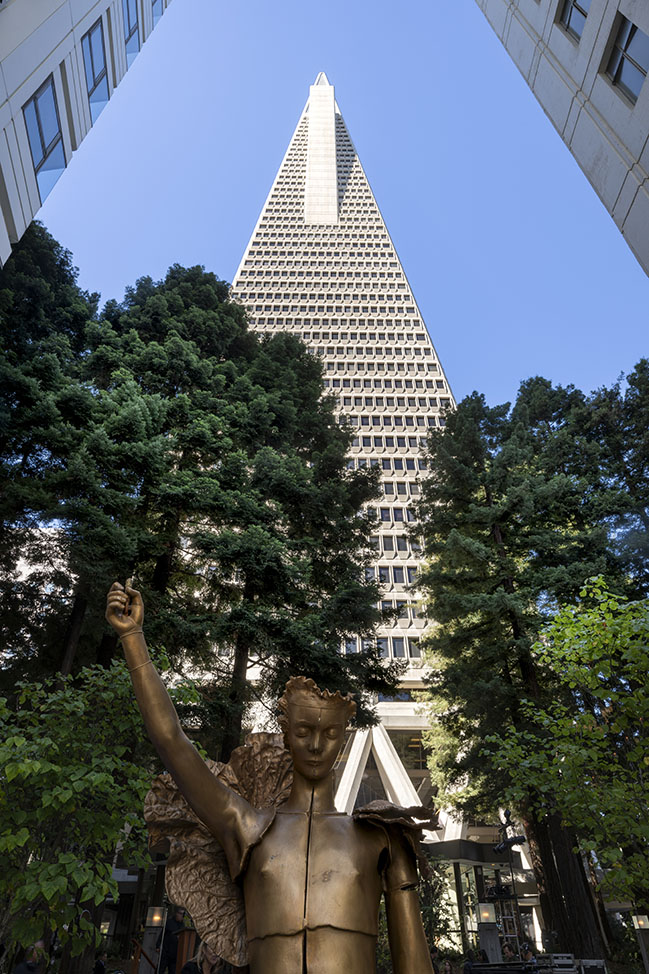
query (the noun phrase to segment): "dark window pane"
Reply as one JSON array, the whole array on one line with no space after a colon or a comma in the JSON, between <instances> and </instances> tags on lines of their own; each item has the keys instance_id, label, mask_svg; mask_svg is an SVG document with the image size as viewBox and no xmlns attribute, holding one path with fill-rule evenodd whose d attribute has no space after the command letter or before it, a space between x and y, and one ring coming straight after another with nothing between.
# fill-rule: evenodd
<instances>
[{"instance_id":1,"label":"dark window pane","mask_svg":"<svg viewBox=\"0 0 649 974\"><path fill-rule=\"evenodd\" d=\"M409 641L409 654L411 658L420 658L421 653L418 640L410 638Z\"/></svg>"},{"instance_id":2,"label":"dark window pane","mask_svg":"<svg viewBox=\"0 0 649 974\"><path fill-rule=\"evenodd\" d=\"M92 122L94 123L108 102L109 97L107 77L105 75L102 80L97 86L89 99Z\"/></svg>"},{"instance_id":3,"label":"dark window pane","mask_svg":"<svg viewBox=\"0 0 649 974\"><path fill-rule=\"evenodd\" d=\"M87 88L89 92L94 85L94 76L93 72L89 37L86 34L82 39L82 47L86 80Z\"/></svg>"},{"instance_id":4,"label":"dark window pane","mask_svg":"<svg viewBox=\"0 0 649 974\"><path fill-rule=\"evenodd\" d=\"M62 141L58 143L46 158L37 174L37 179L41 201L42 203L48 195L65 168L65 159Z\"/></svg>"},{"instance_id":5,"label":"dark window pane","mask_svg":"<svg viewBox=\"0 0 649 974\"><path fill-rule=\"evenodd\" d=\"M135 32L126 45L127 66L130 68L139 51L139 30L136 28Z\"/></svg>"},{"instance_id":6,"label":"dark window pane","mask_svg":"<svg viewBox=\"0 0 649 974\"><path fill-rule=\"evenodd\" d=\"M382 657L388 657L388 639L384 637L379 637L377 640L377 647L379 651L379 655Z\"/></svg>"},{"instance_id":7,"label":"dark window pane","mask_svg":"<svg viewBox=\"0 0 649 974\"><path fill-rule=\"evenodd\" d=\"M34 100L32 100L24 107L24 114L34 165L38 166L42 160L43 154L38 126Z\"/></svg>"},{"instance_id":8,"label":"dark window pane","mask_svg":"<svg viewBox=\"0 0 649 974\"><path fill-rule=\"evenodd\" d=\"M51 81L40 93L37 97L37 104L43 138L44 148L47 149L60 132L53 87L53 83Z\"/></svg>"},{"instance_id":9,"label":"dark window pane","mask_svg":"<svg viewBox=\"0 0 649 974\"><path fill-rule=\"evenodd\" d=\"M105 60L102 30L101 24L98 24L95 29L91 32L91 43L93 60L94 74L94 80L96 80L105 68Z\"/></svg>"},{"instance_id":10,"label":"dark window pane","mask_svg":"<svg viewBox=\"0 0 649 974\"><path fill-rule=\"evenodd\" d=\"M624 58L620 67L617 79L616 79L621 88L627 92L635 101L640 92L645 76L642 72L631 63L628 59Z\"/></svg>"},{"instance_id":11,"label":"dark window pane","mask_svg":"<svg viewBox=\"0 0 649 974\"><path fill-rule=\"evenodd\" d=\"M626 49L629 54L633 59L645 72L649 71L649 37L637 28L635 28Z\"/></svg>"},{"instance_id":12,"label":"dark window pane","mask_svg":"<svg viewBox=\"0 0 649 974\"><path fill-rule=\"evenodd\" d=\"M405 643L403 638L399 637L395 637L392 639L393 651L393 657L405 657Z\"/></svg>"}]
</instances>

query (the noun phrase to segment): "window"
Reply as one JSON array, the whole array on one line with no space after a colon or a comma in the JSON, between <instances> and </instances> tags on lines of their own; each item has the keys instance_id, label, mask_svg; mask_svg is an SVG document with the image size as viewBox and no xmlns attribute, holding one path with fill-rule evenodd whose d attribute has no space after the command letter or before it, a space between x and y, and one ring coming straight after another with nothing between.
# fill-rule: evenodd
<instances>
[{"instance_id":1,"label":"window","mask_svg":"<svg viewBox=\"0 0 649 974\"><path fill-rule=\"evenodd\" d=\"M139 51L140 45L139 30L137 8L137 0L122 0L127 67L130 67Z\"/></svg>"},{"instance_id":2,"label":"window","mask_svg":"<svg viewBox=\"0 0 649 974\"><path fill-rule=\"evenodd\" d=\"M152 0L152 4L153 26L155 27L162 15L163 11L163 0Z\"/></svg>"},{"instance_id":3,"label":"window","mask_svg":"<svg viewBox=\"0 0 649 974\"><path fill-rule=\"evenodd\" d=\"M626 18L622 18L611 57L606 72L611 79L614 85L618 86L634 104L637 100L643 83L649 69L649 37Z\"/></svg>"},{"instance_id":4,"label":"window","mask_svg":"<svg viewBox=\"0 0 649 974\"><path fill-rule=\"evenodd\" d=\"M565 0L560 19L562 24L571 35L580 40L582 35L591 0ZM443 382L438 380L437 385L438 388L443 388Z\"/></svg>"},{"instance_id":5,"label":"window","mask_svg":"<svg viewBox=\"0 0 649 974\"><path fill-rule=\"evenodd\" d=\"M41 203L44 201L65 168L66 164L57 103L52 74L22 109L25 121Z\"/></svg>"},{"instance_id":6,"label":"window","mask_svg":"<svg viewBox=\"0 0 649 974\"><path fill-rule=\"evenodd\" d=\"M405 642L404 638L400 637L393 637L392 642L393 652L393 656L397 658L401 658L405 657Z\"/></svg>"},{"instance_id":7,"label":"window","mask_svg":"<svg viewBox=\"0 0 649 974\"><path fill-rule=\"evenodd\" d=\"M109 99L109 95L102 22L101 18L82 39L82 48L91 118L93 125Z\"/></svg>"},{"instance_id":8,"label":"window","mask_svg":"<svg viewBox=\"0 0 649 974\"><path fill-rule=\"evenodd\" d=\"M380 657L387 658L389 654L388 651L388 639L385 637L378 637L377 640L377 647Z\"/></svg>"}]
</instances>

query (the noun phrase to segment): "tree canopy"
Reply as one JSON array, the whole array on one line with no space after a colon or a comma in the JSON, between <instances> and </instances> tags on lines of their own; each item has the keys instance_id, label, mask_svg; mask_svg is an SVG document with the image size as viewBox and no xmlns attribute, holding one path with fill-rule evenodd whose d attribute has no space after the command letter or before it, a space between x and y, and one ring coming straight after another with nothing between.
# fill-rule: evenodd
<instances>
[{"instance_id":1,"label":"tree canopy","mask_svg":"<svg viewBox=\"0 0 649 974\"><path fill-rule=\"evenodd\" d=\"M601 872L601 883L610 899L648 905L649 821L649 699L646 692L649 681L649 601L629 601L607 592L601 578L583 588L578 604L562 607L532 649L541 664L552 670L561 692L542 707L528 699L520 703L528 718L528 730L511 729L487 739L488 750L510 778L503 798L517 804L529 799L529 785L540 809L554 807L577 832L581 849L593 852Z\"/></svg>"},{"instance_id":2,"label":"tree canopy","mask_svg":"<svg viewBox=\"0 0 649 974\"><path fill-rule=\"evenodd\" d=\"M299 340L285 333L262 338L249 330L244 309L229 301L229 286L202 268L171 267L163 281L141 278L120 303L111 300L99 315L95 297L80 292L69 255L35 224L0 275L4 378L0 418L3 541L0 545L2 604L0 619L6 646L5 687L18 677L71 671L94 661L109 664L117 644L102 622L105 594L113 579L134 576L147 604L147 634L154 645L163 646L175 666L192 665L213 676L205 685L201 713L214 747L221 746L225 756L238 742L252 690L245 676L251 659L258 665L254 696L272 699L289 674L307 673L324 686L358 694L360 722L373 720L369 691L394 691L396 671L385 666L375 649L344 657L338 651L346 636L370 634L379 618L377 587L365 577L372 526L362 506L377 493L376 471L347 469L348 431L337 423L332 400L322 395L321 365Z\"/></svg>"}]
</instances>

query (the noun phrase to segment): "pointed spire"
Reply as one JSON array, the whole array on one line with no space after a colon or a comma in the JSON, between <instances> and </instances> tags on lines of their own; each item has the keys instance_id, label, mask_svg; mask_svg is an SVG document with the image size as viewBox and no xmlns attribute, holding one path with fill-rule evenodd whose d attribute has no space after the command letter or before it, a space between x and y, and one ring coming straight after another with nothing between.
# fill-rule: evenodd
<instances>
[{"instance_id":1,"label":"pointed spire","mask_svg":"<svg viewBox=\"0 0 649 974\"><path fill-rule=\"evenodd\" d=\"M310 87L307 154L304 218L307 225L338 225L338 188L336 150L336 133L334 88L329 84L324 72L320 72L314 85Z\"/></svg>"}]
</instances>

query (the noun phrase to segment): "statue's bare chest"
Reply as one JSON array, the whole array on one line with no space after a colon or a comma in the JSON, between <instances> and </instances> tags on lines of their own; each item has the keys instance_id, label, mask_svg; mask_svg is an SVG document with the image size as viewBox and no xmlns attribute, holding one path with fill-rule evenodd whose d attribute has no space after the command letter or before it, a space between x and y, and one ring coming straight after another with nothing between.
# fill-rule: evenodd
<instances>
[{"instance_id":1,"label":"statue's bare chest","mask_svg":"<svg viewBox=\"0 0 649 974\"><path fill-rule=\"evenodd\" d=\"M249 940L276 934L288 935L325 926L376 936L378 907L382 890L381 872L387 853L387 840L382 830L356 822L351 817L341 813L280 812L261 841L252 851L244 879L244 891Z\"/></svg>"}]
</instances>

